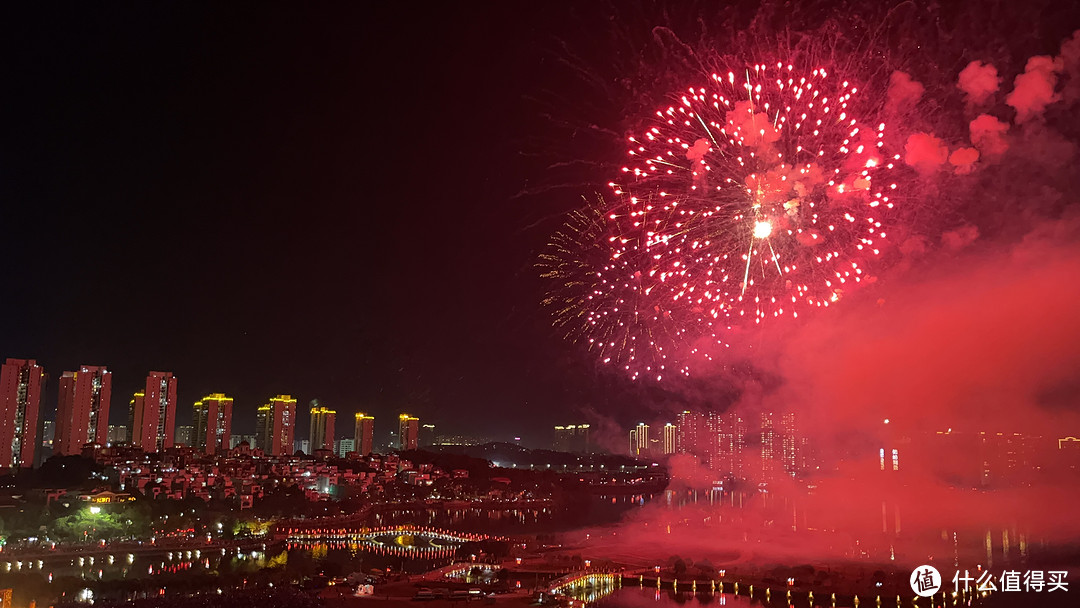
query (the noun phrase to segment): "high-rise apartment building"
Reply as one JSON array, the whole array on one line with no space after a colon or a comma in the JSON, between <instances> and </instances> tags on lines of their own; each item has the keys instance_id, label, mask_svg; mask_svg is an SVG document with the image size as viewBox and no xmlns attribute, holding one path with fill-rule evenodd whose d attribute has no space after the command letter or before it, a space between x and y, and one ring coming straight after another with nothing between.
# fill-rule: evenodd
<instances>
[{"instance_id":1,"label":"high-rise apartment building","mask_svg":"<svg viewBox=\"0 0 1080 608\"><path fill-rule=\"evenodd\" d=\"M716 449L706 457L706 464L712 470L736 478L743 478L746 474L745 466L747 458L746 449L748 430L748 425L741 415L734 411L730 411L719 415L713 415L714 430L716 434Z\"/></svg>"},{"instance_id":2,"label":"high-rise apartment building","mask_svg":"<svg viewBox=\"0 0 1080 608\"><path fill-rule=\"evenodd\" d=\"M193 410L193 416L194 428L192 440L192 445L207 454L223 453L231 447L231 423L233 399L222 393L213 393L194 403Z\"/></svg>"},{"instance_id":3,"label":"high-rise apartment building","mask_svg":"<svg viewBox=\"0 0 1080 608\"><path fill-rule=\"evenodd\" d=\"M42 438L41 445L43 449L48 449L51 454L54 445L55 433L55 422L51 420L45 420L42 426Z\"/></svg>"},{"instance_id":4,"label":"high-rise apartment building","mask_svg":"<svg viewBox=\"0 0 1080 608\"><path fill-rule=\"evenodd\" d=\"M668 455L676 453L677 437L677 426L671 423L667 423L663 428L663 454Z\"/></svg>"},{"instance_id":5,"label":"high-rise apartment building","mask_svg":"<svg viewBox=\"0 0 1080 608\"><path fill-rule=\"evenodd\" d=\"M44 372L35 360L25 360L8 358L0 370L0 467L4 468L33 467L35 463L35 454L38 447L38 426L40 411L40 403L44 380Z\"/></svg>"},{"instance_id":6,"label":"high-rise apartment building","mask_svg":"<svg viewBox=\"0 0 1080 608\"><path fill-rule=\"evenodd\" d=\"M570 425L560 425L554 427L554 439L552 447L556 451L578 453L585 453L590 451L589 435L590 425L586 424L574 424Z\"/></svg>"},{"instance_id":7,"label":"high-rise apartment building","mask_svg":"<svg viewBox=\"0 0 1080 608\"><path fill-rule=\"evenodd\" d=\"M194 434L195 428L191 425L182 425L175 428L174 445L180 445L188 447L194 447Z\"/></svg>"},{"instance_id":8,"label":"high-rise apartment building","mask_svg":"<svg viewBox=\"0 0 1080 608\"><path fill-rule=\"evenodd\" d=\"M128 427L124 425L109 425L108 428L108 436L107 434L108 445L115 445L119 443L124 443L128 441Z\"/></svg>"},{"instance_id":9,"label":"high-rise apartment building","mask_svg":"<svg viewBox=\"0 0 1080 608\"><path fill-rule=\"evenodd\" d=\"M132 402L133 411L129 418L132 422L132 443L146 452L156 452L173 447L175 440L175 421L177 401L177 380L171 372L162 372L152 371L147 376L145 390L140 400L138 392Z\"/></svg>"},{"instance_id":10,"label":"high-rise apartment building","mask_svg":"<svg viewBox=\"0 0 1080 608\"><path fill-rule=\"evenodd\" d=\"M335 446L334 453L339 457L343 458L355 450L355 444L354 439L348 438L344 438L335 441Z\"/></svg>"},{"instance_id":11,"label":"high-rise apartment building","mask_svg":"<svg viewBox=\"0 0 1080 608\"><path fill-rule=\"evenodd\" d=\"M293 447L294 439L295 413L296 400L289 395L279 395L271 399L269 403L259 408L257 413L256 430L256 440L258 448L271 455L288 455Z\"/></svg>"},{"instance_id":12,"label":"high-rise apartment building","mask_svg":"<svg viewBox=\"0 0 1080 608\"><path fill-rule=\"evenodd\" d=\"M650 452L650 443L649 426L641 421L635 428L630 431L630 451L632 455L648 455Z\"/></svg>"},{"instance_id":13,"label":"high-rise apartment building","mask_svg":"<svg viewBox=\"0 0 1080 608\"><path fill-rule=\"evenodd\" d=\"M334 450L334 431L336 419L336 411L321 406L317 400L312 400L310 404L310 418L309 441L310 448L313 454L316 450Z\"/></svg>"},{"instance_id":14,"label":"high-rise apartment building","mask_svg":"<svg viewBox=\"0 0 1080 608\"><path fill-rule=\"evenodd\" d=\"M111 373L103 366L90 366L82 365L77 372L64 372L60 378L54 449L54 454L67 455L75 455L80 454L84 445L88 443L106 445L108 441L107 435L111 392Z\"/></svg>"},{"instance_id":15,"label":"high-rise apartment building","mask_svg":"<svg viewBox=\"0 0 1080 608\"><path fill-rule=\"evenodd\" d=\"M419 447L429 447L435 445L436 439L436 432L434 424L421 424L419 431L419 439L418 441Z\"/></svg>"},{"instance_id":16,"label":"high-rise apartment building","mask_svg":"<svg viewBox=\"0 0 1080 608\"><path fill-rule=\"evenodd\" d=\"M373 429L374 417L363 413L356 413L355 418L354 448L360 455L365 456L374 452L374 434Z\"/></svg>"},{"instance_id":17,"label":"high-rise apartment building","mask_svg":"<svg viewBox=\"0 0 1080 608\"><path fill-rule=\"evenodd\" d=\"M683 411L678 415L676 425L677 429L676 442L676 452L694 454L700 456L698 448L699 438L705 434L705 416L699 412Z\"/></svg>"},{"instance_id":18,"label":"high-rise apartment building","mask_svg":"<svg viewBox=\"0 0 1080 608\"><path fill-rule=\"evenodd\" d=\"M419 437L419 419L404 413L399 416L399 423L398 446L400 450L412 450L417 449Z\"/></svg>"}]
</instances>

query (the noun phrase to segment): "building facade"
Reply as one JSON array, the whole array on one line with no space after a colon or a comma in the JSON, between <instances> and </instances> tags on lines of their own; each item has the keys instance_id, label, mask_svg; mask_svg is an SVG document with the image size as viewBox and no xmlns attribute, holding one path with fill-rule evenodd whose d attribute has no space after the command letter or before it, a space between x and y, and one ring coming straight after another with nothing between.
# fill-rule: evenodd
<instances>
[{"instance_id":1,"label":"building facade","mask_svg":"<svg viewBox=\"0 0 1080 608\"><path fill-rule=\"evenodd\" d=\"M650 451L650 441L649 426L643 422L638 424L635 428L630 431L630 451L632 455L649 455Z\"/></svg>"},{"instance_id":2,"label":"building facade","mask_svg":"<svg viewBox=\"0 0 1080 608\"><path fill-rule=\"evenodd\" d=\"M84 445L88 443L103 445L108 443L108 425L112 374L103 366L92 366L82 365L77 372L64 372L60 378L54 447L54 453L61 455L80 455Z\"/></svg>"},{"instance_id":3,"label":"building facade","mask_svg":"<svg viewBox=\"0 0 1080 608\"><path fill-rule=\"evenodd\" d=\"M398 446L400 450L413 450L418 448L419 438L419 419L404 413L399 416L399 423Z\"/></svg>"},{"instance_id":4,"label":"building facade","mask_svg":"<svg viewBox=\"0 0 1080 608\"><path fill-rule=\"evenodd\" d=\"M256 446L267 454L276 455L288 455L293 447L294 441L295 414L296 400L289 395L278 395L270 400L269 403L259 408L256 423Z\"/></svg>"},{"instance_id":5,"label":"building facade","mask_svg":"<svg viewBox=\"0 0 1080 608\"><path fill-rule=\"evenodd\" d=\"M231 424L233 399L222 393L213 393L194 403L193 410L193 446L207 454L223 453L231 447Z\"/></svg>"},{"instance_id":6,"label":"building facade","mask_svg":"<svg viewBox=\"0 0 1080 608\"><path fill-rule=\"evenodd\" d=\"M171 372L159 372L153 371L148 374L144 392L140 400L137 395L132 402L133 412L130 418L132 422L132 443L146 452L157 452L173 447L175 440L175 421L177 401L177 380Z\"/></svg>"},{"instance_id":7,"label":"building facade","mask_svg":"<svg viewBox=\"0 0 1080 608\"><path fill-rule=\"evenodd\" d=\"M589 439L590 425L586 424L572 424L570 425L560 425L554 427L554 439L552 447L555 451L577 453L585 453L590 451L590 443Z\"/></svg>"},{"instance_id":8,"label":"building facade","mask_svg":"<svg viewBox=\"0 0 1080 608\"><path fill-rule=\"evenodd\" d=\"M334 431L336 419L336 411L321 406L316 399L311 402L310 416L309 443L312 454L317 450L334 450Z\"/></svg>"},{"instance_id":9,"label":"building facade","mask_svg":"<svg viewBox=\"0 0 1080 608\"><path fill-rule=\"evenodd\" d=\"M365 456L374 452L374 418L364 413L357 413L355 417L354 448L360 455Z\"/></svg>"},{"instance_id":10,"label":"building facade","mask_svg":"<svg viewBox=\"0 0 1080 608\"><path fill-rule=\"evenodd\" d=\"M671 423L667 423L663 428L663 454L668 455L676 453L677 435L677 426Z\"/></svg>"},{"instance_id":11,"label":"building facade","mask_svg":"<svg viewBox=\"0 0 1080 608\"><path fill-rule=\"evenodd\" d=\"M40 402L44 384L44 372L35 360L25 360L8 358L0 370L0 467L8 468L31 467L35 465L35 456L38 446L38 428L40 417Z\"/></svg>"}]
</instances>

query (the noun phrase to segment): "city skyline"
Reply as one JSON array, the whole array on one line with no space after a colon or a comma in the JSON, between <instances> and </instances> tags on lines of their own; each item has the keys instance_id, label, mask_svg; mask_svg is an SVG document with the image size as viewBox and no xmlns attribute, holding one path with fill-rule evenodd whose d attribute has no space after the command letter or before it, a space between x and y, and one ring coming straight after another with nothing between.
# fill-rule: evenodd
<instances>
[{"instance_id":1,"label":"city skyline","mask_svg":"<svg viewBox=\"0 0 1080 608\"><path fill-rule=\"evenodd\" d=\"M182 385L171 372L149 372L145 377L141 390L135 391L129 403L120 408L114 403L113 374L106 366L83 365L78 369L90 371L101 370L108 376L108 397L101 400L107 403L108 418L103 432L107 435L109 427L123 426L131 431L133 427L133 414L139 411L139 421L143 422L142 411L145 407L145 397L149 386L165 378L166 395L162 398L161 387L157 389L159 406L153 409L155 416L160 413L164 417L159 420L154 416L146 418L147 434L156 445L165 442L166 436L158 437L158 427L172 429L171 433L181 426L198 427L198 416L194 411L201 402L220 397L228 400L231 414L233 397L224 397L225 393L213 392L206 397L190 400L190 405L184 406L184 400L177 396ZM27 362L38 369L41 377L33 393L34 405L33 410L35 417L55 423L59 396L50 403L45 397L49 374L33 359L18 359L9 357L3 360L14 362ZM241 419L240 431L231 431L235 433L248 434L254 432L260 405L247 412L251 415ZM376 405L368 408L358 407L357 414L369 411L386 411L385 418L396 417L400 410L413 408ZM334 421L335 434L339 436L352 431L345 429L339 429ZM78 372L63 372L74 379ZM15 410L4 406L2 411L11 411L14 417ZM308 432L309 427L305 426L303 431ZM235 421L235 416L229 419Z\"/></svg>"},{"instance_id":2,"label":"city skyline","mask_svg":"<svg viewBox=\"0 0 1080 608\"><path fill-rule=\"evenodd\" d=\"M177 398L178 379L170 372L152 371L147 374L143 390L134 393L126 409L126 424L111 424L99 413L115 411L111 403L111 372L102 366L81 366L77 372L64 372L61 376L61 396L57 411L65 413L64 423L58 424L45 416L41 401L42 390L48 375L36 361L8 358L0 369L0 421L11 434L5 444L10 446L9 451L1 453L8 469L37 466L46 456L82 454L84 445L110 446L124 443L148 453L162 452L177 445L196 448L210 455L227 451L243 440L274 453L284 453L288 446L307 444L305 451L328 450L342 454L358 449L370 454L380 445L409 449L436 444L435 424L419 424L419 418L405 414L399 414L397 431L386 431L387 441L377 444L374 432L375 416L357 412L353 436L336 431L336 412L319 404L317 399L310 402L309 440L296 440L296 399L288 395L277 395L256 411L254 434L233 433L233 398L221 393L210 393L191 405L191 425L178 424L176 414L180 405ZM58 442L55 437L58 432L64 434Z\"/></svg>"}]
</instances>

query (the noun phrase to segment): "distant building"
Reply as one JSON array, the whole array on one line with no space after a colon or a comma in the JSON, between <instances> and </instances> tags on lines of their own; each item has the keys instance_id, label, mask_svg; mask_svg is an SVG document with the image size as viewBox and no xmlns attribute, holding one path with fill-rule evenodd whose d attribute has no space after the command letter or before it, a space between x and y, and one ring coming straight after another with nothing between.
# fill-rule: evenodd
<instances>
[{"instance_id":1,"label":"distant building","mask_svg":"<svg viewBox=\"0 0 1080 608\"><path fill-rule=\"evenodd\" d=\"M127 423L128 433L128 441L130 445L134 446L135 413L142 410L144 406L145 396L145 391L136 391L129 402Z\"/></svg>"},{"instance_id":2,"label":"distant building","mask_svg":"<svg viewBox=\"0 0 1080 608\"><path fill-rule=\"evenodd\" d=\"M301 452L306 455L311 455L312 453L310 441L309 439L302 439L294 441L294 452Z\"/></svg>"},{"instance_id":3,"label":"distant building","mask_svg":"<svg viewBox=\"0 0 1080 608\"><path fill-rule=\"evenodd\" d=\"M704 459L708 468L721 474L736 478L746 478L747 453L746 449L749 432L747 423L741 415L734 411L730 411L720 415L712 414L708 417L709 421L708 426L716 436L715 449L704 455ZM713 447L713 443L709 441L709 447Z\"/></svg>"},{"instance_id":4,"label":"distant building","mask_svg":"<svg viewBox=\"0 0 1080 608\"><path fill-rule=\"evenodd\" d=\"M231 424L233 399L222 393L213 393L194 403L193 408L193 417L194 427L191 445L207 454L221 453L231 448Z\"/></svg>"},{"instance_id":5,"label":"distant building","mask_svg":"<svg viewBox=\"0 0 1080 608\"><path fill-rule=\"evenodd\" d=\"M128 441L128 427L124 425L108 425L108 445L115 445L120 443L124 443Z\"/></svg>"},{"instance_id":6,"label":"distant building","mask_svg":"<svg viewBox=\"0 0 1080 608\"><path fill-rule=\"evenodd\" d=\"M733 410L722 413L683 411L673 429L664 426L664 452L671 448L670 432L674 437L674 452L694 455L708 468L721 476L739 478L753 477L767 480L779 476L795 476L810 469L810 452L808 439L800 429L796 412L764 412L748 420ZM752 472L747 466L755 467Z\"/></svg>"},{"instance_id":7,"label":"distant building","mask_svg":"<svg viewBox=\"0 0 1080 608\"><path fill-rule=\"evenodd\" d=\"M35 454L38 448L38 431L41 394L44 387L44 372L35 360L25 360L8 358L0 370L0 467L6 468L33 467L35 463Z\"/></svg>"},{"instance_id":8,"label":"distant building","mask_svg":"<svg viewBox=\"0 0 1080 608\"><path fill-rule=\"evenodd\" d=\"M674 454L676 450L677 438L677 427L671 423L667 423L663 428L663 454L667 455Z\"/></svg>"},{"instance_id":9,"label":"distant building","mask_svg":"<svg viewBox=\"0 0 1080 608\"><path fill-rule=\"evenodd\" d=\"M175 440L175 421L177 402L177 378L170 372L151 371L147 376L145 390L141 399L132 399L133 410L129 418L132 422L132 443L146 452L158 452L174 446Z\"/></svg>"},{"instance_id":10,"label":"distant building","mask_svg":"<svg viewBox=\"0 0 1080 608\"><path fill-rule=\"evenodd\" d=\"M492 442L492 439L488 437L464 435L442 435L437 438L435 445L444 446L470 446L483 445Z\"/></svg>"},{"instance_id":11,"label":"distant building","mask_svg":"<svg viewBox=\"0 0 1080 608\"><path fill-rule=\"evenodd\" d=\"M317 400L312 400L310 404L310 418L309 441L312 450L334 450L334 432L336 417L336 411L322 407Z\"/></svg>"},{"instance_id":12,"label":"distant building","mask_svg":"<svg viewBox=\"0 0 1080 608\"><path fill-rule=\"evenodd\" d=\"M365 456L374 452L374 418L364 413L356 413L355 418L354 443L355 451Z\"/></svg>"},{"instance_id":13,"label":"distant building","mask_svg":"<svg viewBox=\"0 0 1080 608\"><path fill-rule=\"evenodd\" d=\"M632 455L648 455L650 451L650 443L649 426L642 422L637 425L630 433L630 449Z\"/></svg>"},{"instance_id":14,"label":"distant building","mask_svg":"<svg viewBox=\"0 0 1080 608\"><path fill-rule=\"evenodd\" d=\"M418 443L420 447L429 447L435 445L436 438L435 425L433 424L424 424L420 426Z\"/></svg>"},{"instance_id":15,"label":"distant building","mask_svg":"<svg viewBox=\"0 0 1080 608\"><path fill-rule=\"evenodd\" d=\"M81 454L83 446L88 443L106 445L108 441L107 432L111 391L111 373L103 366L92 366L82 365L77 372L64 372L60 378L54 449L54 454L69 455Z\"/></svg>"},{"instance_id":16,"label":"distant building","mask_svg":"<svg viewBox=\"0 0 1080 608\"><path fill-rule=\"evenodd\" d=\"M699 445L699 438L705 434L705 415L701 413L686 410L678 415L676 426L676 452L700 455Z\"/></svg>"},{"instance_id":17,"label":"distant building","mask_svg":"<svg viewBox=\"0 0 1080 608\"><path fill-rule=\"evenodd\" d=\"M337 456L344 458L349 453L355 451L354 440L347 438L342 438L342 439L335 441L335 449L334 451Z\"/></svg>"},{"instance_id":18,"label":"distant building","mask_svg":"<svg viewBox=\"0 0 1080 608\"><path fill-rule=\"evenodd\" d=\"M399 416L398 448L402 450L412 450L417 449L418 443L419 419L404 413Z\"/></svg>"},{"instance_id":19,"label":"distant building","mask_svg":"<svg viewBox=\"0 0 1080 608\"><path fill-rule=\"evenodd\" d=\"M189 447L195 447L193 442L195 427L188 425L184 425L176 428L174 439L175 439L175 445L181 445Z\"/></svg>"},{"instance_id":20,"label":"distant building","mask_svg":"<svg viewBox=\"0 0 1080 608\"><path fill-rule=\"evenodd\" d=\"M562 425L554 427L554 440L552 446L554 451L578 453L586 453L591 451L591 445L589 439L590 425L586 424L572 424L570 425Z\"/></svg>"},{"instance_id":21,"label":"distant building","mask_svg":"<svg viewBox=\"0 0 1080 608\"><path fill-rule=\"evenodd\" d=\"M270 455L288 455L289 451L293 446L295 419L295 410L296 400L289 395L279 395L271 399L269 403L259 408L257 413L256 430L256 439L257 447Z\"/></svg>"},{"instance_id":22,"label":"distant building","mask_svg":"<svg viewBox=\"0 0 1080 608\"><path fill-rule=\"evenodd\" d=\"M55 421L45 420L42 426L42 440L41 444L42 448L46 448L51 451L54 445L55 431Z\"/></svg>"},{"instance_id":23,"label":"distant building","mask_svg":"<svg viewBox=\"0 0 1080 608\"><path fill-rule=\"evenodd\" d=\"M257 447L256 435L231 435L228 448L233 449L240 445L241 443L246 442L249 447L253 448Z\"/></svg>"}]
</instances>

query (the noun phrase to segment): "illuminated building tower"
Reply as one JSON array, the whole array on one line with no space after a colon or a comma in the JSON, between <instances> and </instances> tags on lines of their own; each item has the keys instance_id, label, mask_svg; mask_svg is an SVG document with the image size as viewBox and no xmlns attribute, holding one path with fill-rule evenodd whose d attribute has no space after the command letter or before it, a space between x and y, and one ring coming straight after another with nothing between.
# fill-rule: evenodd
<instances>
[{"instance_id":1,"label":"illuminated building tower","mask_svg":"<svg viewBox=\"0 0 1080 608\"><path fill-rule=\"evenodd\" d=\"M230 449L231 437L231 420L233 399L221 393L216 393L205 396L202 400L195 402L193 409L193 419L194 425L193 438L193 447L203 450L207 454L222 453Z\"/></svg>"},{"instance_id":2,"label":"illuminated building tower","mask_svg":"<svg viewBox=\"0 0 1080 608\"><path fill-rule=\"evenodd\" d=\"M579 424L575 425L554 426L555 437L552 448L556 451L576 453L585 453L590 450L589 435L590 429L590 425L586 424Z\"/></svg>"},{"instance_id":3,"label":"illuminated building tower","mask_svg":"<svg viewBox=\"0 0 1080 608\"><path fill-rule=\"evenodd\" d=\"M770 480L778 468L778 459L781 448L781 439L780 434L776 428L776 416L770 412L761 412L760 436L761 446L761 470L763 479Z\"/></svg>"},{"instance_id":4,"label":"illuminated building tower","mask_svg":"<svg viewBox=\"0 0 1080 608\"><path fill-rule=\"evenodd\" d=\"M429 447L435 445L436 438L435 433L435 424L424 424L420 426L419 433L419 447Z\"/></svg>"},{"instance_id":5,"label":"illuminated building tower","mask_svg":"<svg viewBox=\"0 0 1080 608\"><path fill-rule=\"evenodd\" d=\"M170 448L174 446L177 380L171 372L152 372L147 376L145 390L139 405L138 393L133 401L132 430L132 444L146 452L155 452Z\"/></svg>"},{"instance_id":6,"label":"illuminated building tower","mask_svg":"<svg viewBox=\"0 0 1080 608\"><path fill-rule=\"evenodd\" d=\"M734 411L717 416L717 449L709 465L710 469L740 479L746 475L743 467L744 459L744 451L748 429L745 420Z\"/></svg>"},{"instance_id":7,"label":"illuminated building tower","mask_svg":"<svg viewBox=\"0 0 1080 608\"><path fill-rule=\"evenodd\" d=\"M41 394L44 376L42 368L33 360L9 359L0 369L0 468L34 467Z\"/></svg>"},{"instance_id":8,"label":"illuminated building tower","mask_svg":"<svg viewBox=\"0 0 1080 608\"><path fill-rule=\"evenodd\" d=\"M336 419L336 411L322 407L317 400L312 400L310 404L310 415L309 446L312 454L318 450L334 450L334 427Z\"/></svg>"},{"instance_id":9,"label":"illuminated building tower","mask_svg":"<svg viewBox=\"0 0 1080 608\"><path fill-rule=\"evenodd\" d=\"M700 439L706 434L705 423L705 416L698 412L684 411L678 415L677 423L676 448L676 453L689 453L701 456Z\"/></svg>"},{"instance_id":10,"label":"illuminated building tower","mask_svg":"<svg viewBox=\"0 0 1080 608\"><path fill-rule=\"evenodd\" d=\"M60 378L55 438L54 454L65 455L80 455L84 445L88 443L107 445L108 420L111 391L111 373L103 366L88 366L82 365L77 372L64 372Z\"/></svg>"},{"instance_id":11,"label":"illuminated building tower","mask_svg":"<svg viewBox=\"0 0 1080 608\"><path fill-rule=\"evenodd\" d=\"M419 419L406 414L399 415L399 424L398 445L400 450L412 450L418 448Z\"/></svg>"},{"instance_id":12,"label":"illuminated building tower","mask_svg":"<svg viewBox=\"0 0 1080 608\"><path fill-rule=\"evenodd\" d=\"M671 423L667 423L663 428L663 452L665 455L674 454L676 450L677 436L677 426Z\"/></svg>"},{"instance_id":13,"label":"illuminated building tower","mask_svg":"<svg viewBox=\"0 0 1080 608\"><path fill-rule=\"evenodd\" d=\"M787 412L780 417L781 444L781 451L780 458L784 471L792 477L808 469L807 439L803 434L798 426L798 420L796 412Z\"/></svg>"},{"instance_id":14,"label":"illuminated building tower","mask_svg":"<svg viewBox=\"0 0 1080 608\"><path fill-rule=\"evenodd\" d=\"M630 449L632 455L648 455L650 445L649 440L649 426L643 422L638 424L636 428L631 430L630 439Z\"/></svg>"},{"instance_id":15,"label":"illuminated building tower","mask_svg":"<svg viewBox=\"0 0 1080 608\"><path fill-rule=\"evenodd\" d=\"M355 418L354 448L360 455L365 456L374 452L374 435L373 431L374 417L361 413L356 413Z\"/></svg>"},{"instance_id":16,"label":"illuminated building tower","mask_svg":"<svg viewBox=\"0 0 1080 608\"><path fill-rule=\"evenodd\" d=\"M256 440L259 448L269 455L288 455L293 447L296 399L288 395L280 395L271 399L269 403L259 408L257 413Z\"/></svg>"}]
</instances>

